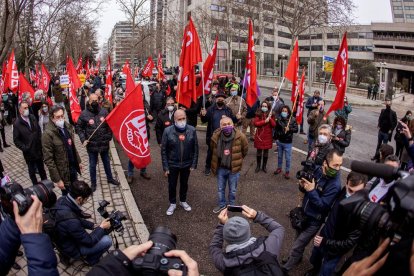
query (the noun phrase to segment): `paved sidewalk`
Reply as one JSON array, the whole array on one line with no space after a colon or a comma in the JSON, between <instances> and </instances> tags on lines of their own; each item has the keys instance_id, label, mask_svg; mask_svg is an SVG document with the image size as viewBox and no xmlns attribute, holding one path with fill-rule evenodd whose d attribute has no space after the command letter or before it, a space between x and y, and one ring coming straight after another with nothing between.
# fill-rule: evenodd
<instances>
[{"instance_id":1,"label":"paved sidewalk","mask_svg":"<svg viewBox=\"0 0 414 276\"><path fill-rule=\"evenodd\" d=\"M111 167L114 175L121 183L122 186L118 187L108 184L104 170L100 160L97 170L98 186L96 191L84 206L84 211L88 213L92 214L92 220L99 224L103 219L96 210L99 206L98 202L104 199L112 203L106 208L110 212L114 208L126 214L130 219L122 222L125 229L122 237L114 231L111 235L115 234L118 240L120 250L133 244L139 244L142 240L147 241L148 233L142 219L125 178L117 152L113 143L111 143ZM11 147L5 149L0 155L6 174L25 188L31 186L31 182L28 175L26 163L23 158L22 152L14 146L12 136L12 126L6 126L6 138ZM85 266L79 261L68 267L58 262L58 268L60 275L85 275L90 268ZM83 180L90 184L88 157L86 150L81 144L76 134L76 145L82 160L83 168L83 173L78 180ZM17 257L17 263L23 268L19 271L12 269L8 275L28 275L26 261L24 257ZM61 195L60 190L56 188L55 191L59 197ZM110 250L114 250L113 246ZM113 241L114 246L116 241Z\"/></svg>"}]
</instances>

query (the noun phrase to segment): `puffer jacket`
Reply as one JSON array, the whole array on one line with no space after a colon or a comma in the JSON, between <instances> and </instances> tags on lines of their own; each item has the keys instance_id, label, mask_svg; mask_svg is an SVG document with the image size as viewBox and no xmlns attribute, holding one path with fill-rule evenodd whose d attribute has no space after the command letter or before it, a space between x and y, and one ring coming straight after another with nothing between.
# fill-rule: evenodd
<instances>
[{"instance_id":1,"label":"puffer jacket","mask_svg":"<svg viewBox=\"0 0 414 276\"><path fill-rule=\"evenodd\" d=\"M277 124L275 130L275 139L282 143L291 144L293 140L293 134L298 132L298 126L295 118L292 118L289 123L289 129L286 133L285 130L289 120L290 119L286 118L279 117L277 121Z\"/></svg>"},{"instance_id":2,"label":"puffer jacket","mask_svg":"<svg viewBox=\"0 0 414 276\"><path fill-rule=\"evenodd\" d=\"M254 147L257 149L270 149L272 148L273 138L273 130L276 125L276 122L274 116L271 116L271 117L268 123L265 122L268 116L268 114L262 113L260 115L256 115L254 119L254 124L256 128L254 140Z\"/></svg>"},{"instance_id":3,"label":"puffer jacket","mask_svg":"<svg viewBox=\"0 0 414 276\"><path fill-rule=\"evenodd\" d=\"M109 143L112 138L112 132L107 123L105 121L95 133L93 137L90 140L89 138L95 130L105 118L108 114L108 111L104 108L100 108L97 114L93 113L91 108L89 104L88 104L86 109L82 112L77 122L76 127L77 132L82 143L83 144L85 140L89 140L87 147L87 152L96 152L100 153L109 150Z\"/></svg>"},{"instance_id":4,"label":"puffer jacket","mask_svg":"<svg viewBox=\"0 0 414 276\"><path fill-rule=\"evenodd\" d=\"M185 132L181 133L175 130L175 126L171 126L165 129L162 138L161 147L161 151L162 163L164 171L169 171L170 167L177 168L185 168L190 167L196 170L198 161L198 144L196 131L194 127L187 125Z\"/></svg>"},{"instance_id":5,"label":"puffer jacket","mask_svg":"<svg viewBox=\"0 0 414 276\"><path fill-rule=\"evenodd\" d=\"M261 245L255 244L261 240L260 238L256 240L257 241L248 247L253 249L246 254L241 255L237 254L239 250L229 253L236 253L237 256L229 257L230 254L223 252L223 231L224 225L219 223L214 232L212 241L209 247L209 252L213 260L215 267L222 272L224 272L226 268L230 268L239 266L249 260L252 256L257 257L261 255L266 248L267 252L268 252L276 257L279 256L284 236L284 227L266 214L258 210L256 217L253 221L259 224L267 230L269 234ZM246 248L241 248L245 251Z\"/></svg>"},{"instance_id":6,"label":"puffer jacket","mask_svg":"<svg viewBox=\"0 0 414 276\"><path fill-rule=\"evenodd\" d=\"M236 173L241 171L244 157L247 155L248 149L248 142L246 136L241 132L237 129L235 129L235 133L234 138L232 145L231 156L232 154L231 169L232 173ZM220 138L221 133L221 129L217 129L213 134L211 138L211 149L212 153L211 170L215 175L219 166L219 160L217 150L218 141Z\"/></svg>"},{"instance_id":7,"label":"puffer jacket","mask_svg":"<svg viewBox=\"0 0 414 276\"><path fill-rule=\"evenodd\" d=\"M334 148L343 153L345 152L345 148L349 146L351 141L352 130L350 126L348 125L347 124L346 128L341 130L336 136L339 140L332 139L331 141Z\"/></svg>"},{"instance_id":8,"label":"puffer jacket","mask_svg":"<svg viewBox=\"0 0 414 276\"><path fill-rule=\"evenodd\" d=\"M43 150L44 162L48 169L51 180L55 183L61 180L64 182L65 186L69 186L71 181L70 180L70 167L67 149L57 127L52 122L46 125L46 129L42 136L42 144ZM65 122L65 127L68 131L70 135L73 145L73 153L76 160L76 170L81 174L79 166L81 160L75 145L74 140L74 135L72 126Z\"/></svg>"}]
</instances>

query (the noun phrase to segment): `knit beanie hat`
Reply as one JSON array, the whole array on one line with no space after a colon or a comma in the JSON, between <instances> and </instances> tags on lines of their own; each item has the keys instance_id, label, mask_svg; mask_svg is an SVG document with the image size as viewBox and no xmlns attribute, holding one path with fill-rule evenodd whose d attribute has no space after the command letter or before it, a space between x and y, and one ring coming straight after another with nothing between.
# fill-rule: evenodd
<instances>
[{"instance_id":1,"label":"knit beanie hat","mask_svg":"<svg viewBox=\"0 0 414 276\"><path fill-rule=\"evenodd\" d=\"M230 244L240 244L245 242L249 240L251 236L251 232L249 222L245 219L241 217L237 216L236 216L229 219L228 220L224 226L223 231L223 236L224 240Z\"/></svg>"}]
</instances>

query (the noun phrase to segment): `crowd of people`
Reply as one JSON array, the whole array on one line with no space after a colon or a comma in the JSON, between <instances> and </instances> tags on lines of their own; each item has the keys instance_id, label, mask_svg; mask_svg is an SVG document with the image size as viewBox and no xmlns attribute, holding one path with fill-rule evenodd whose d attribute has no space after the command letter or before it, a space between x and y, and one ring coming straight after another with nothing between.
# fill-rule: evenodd
<instances>
[{"instance_id":1,"label":"crowd of people","mask_svg":"<svg viewBox=\"0 0 414 276\"><path fill-rule=\"evenodd\" d=\"M205 177L214 174L217 180L217 205L212 212L218 215L219 223L214 232L209 251L215 267L226 275L252 275L256 271L267 271L268 275L287 275L302 260L305 248L312 240L314 245L310 262L313 266L305 275L332 275L339 272L353 276L370 266L365 260L375 253L381 236L374 236L374 242L366 246L360 243L365 234L343 209L341 202L363 191L371 202L388 204L391 187L395 184L395 179L372 178L368 181L367 176L356 172L349 173L345 183L341 183L341 167L346 149L351 144L352 128L347 119L353 109L345 96L343 109L335 111L333 121L325 112L325 102L317 91L306 101L308 129L307 134L308 153L304 160L299 183L300 206L289 212L296 234L288 256L282 259L280 254L285 228L263 212L246 206L236 206L237 190L245 157L252 146L256 149L256 173L267 173L267 164L270 150L275 147L278 155L275 175L283 174L284 179L290 179L291 173L293 136L297 133L305 134L306 129L296 123L296 111L284 103L277 88L273 89L272 95L250 107L246 104L243 85L233 77L228 82L214 80L209 94L187 108L176 102L177 81L175 77L168 81L160 81L150 88L150 102L143 97L148 131L153 124L160 151L163 171L168 183L168 201L167 216L172 216L178 205L189 213L192 209L187 199L190 173L198 166L199 148L196 127L199 121L206 124L206 139L207 148L204 170ZM103 97L103 75L96 74L86 81L77 95L83 112L75 124L71 119L68 99L57 79L53 80L49 91L37 91L35 99L25 98L18 104L12 93L7 93L3 100L2 110L11 103L7 110L12 117L14 145L22 152L33 185L47 178L46 167L52 182L63 191L55 205L56 235L52 241L42 230L42 204L34 195L32 205L24 216L18 212L16 202L12 214L3 214L3 221L0 226L0 272L6 273L14 263L20 244L24 247L30 275L58 275L53 245L58 250L60 261L69 265L72 260L81 260L93 267L88 275L133 274L132 260L145 254L154 244L150 242L114 251L101 258L113 244L110 236L111 224L106 218L98 226L88 220L92 216L81 209L99 186L96 174L96 167L100 155L108 183L115 186L121 185L111 172L109 145L113 135L105 119L114 107L124 99L124 92L119 75L115 75L114 105ZM413 141L414 123L409 110L400 121L391 107L391 100L386 100L378 121L378 143L373 159L386 165L408 171L413 169L414 151ZM77 179L84 166L75 144L75 135L79 136L82 146L86 148L91 184ZM183 251L172 250L164 256L180 258L188 269L187 275L198 275L197 263ZM266 237L253 237L248 219L263 226L269 233ZM1 117L0 129L4 147L8 147L4 133L7 118ZM131 160L128 165L127 180L130 185L133 181L134 166ZM228 216L230 208L239 208L244 217ZM396 156L389 144L394 130L397 145ZM139 168L141 178L147 181L151 179L145 168ZM358 252L345 262L341 262L355 247ZM179 200L177 203L177 188L179 184ZM0 162L1 174L5 170ZM407 272L408 265L400 270ZM16 115L10 114L13 107Z\"/></svg>"}]
</instances>

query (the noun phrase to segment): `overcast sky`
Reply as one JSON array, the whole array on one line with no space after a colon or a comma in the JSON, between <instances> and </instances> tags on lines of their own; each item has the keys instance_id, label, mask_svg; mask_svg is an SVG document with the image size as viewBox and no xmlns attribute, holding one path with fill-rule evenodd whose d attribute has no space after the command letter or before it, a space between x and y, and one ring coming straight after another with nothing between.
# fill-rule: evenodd
<instances>
[{"instance_id":1,"label":"overcast sky","mask_svg":"<svg viewBox=\"0 0 414 276\"><path fill-rule=\"evenodd\" d=\"M362 24L368 24L372 22L391 22L392 20L391 9L390 4L390 0L353 0L357 7L355 10L355 14L356 22ZM98 29L98 40L100 48L107 40L110 36L112 29L116 22L120 21L125 20L124 14L119 10L118 6L114 0L110 0L102 9L101 21L100 25Z\"/></svg>"}]
</instances>

